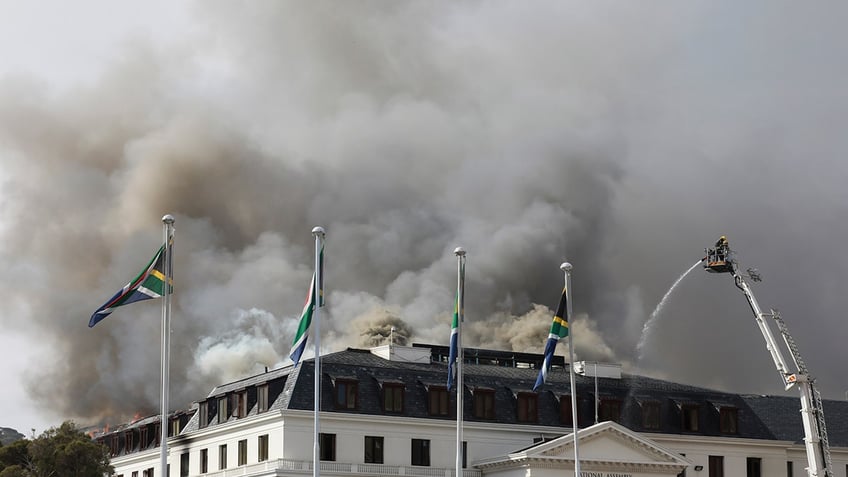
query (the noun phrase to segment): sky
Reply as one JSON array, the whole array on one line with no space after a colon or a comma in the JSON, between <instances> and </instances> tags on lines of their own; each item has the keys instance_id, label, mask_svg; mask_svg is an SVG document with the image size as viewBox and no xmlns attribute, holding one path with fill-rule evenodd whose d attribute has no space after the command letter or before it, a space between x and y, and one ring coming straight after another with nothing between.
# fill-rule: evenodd
<instances>
[{"instance_id":1,"label":"sky","mask_svg":"<svg viewBox=\"0 0 848 477\"><path fill-rule=\"evenodd\" d=\"M743 268L758 268L764 279L753 288L763 309L779 308L825 398L845 399L848 322L843 316L848 258L842 251L848 229L846 112L845 7L844 3L658 1L650 5L609 1L307 2L15 2L0 0L0 254L6 266L0 274L0 343L4 352L0 424L30 435L71 418L84 425L114 424L158 412L159 306L154 300L121 308L91 330L86 325L92 312L139 271L161 244L161 216L176 216L171 402L175 410L203 397L215 385L289 363L286 359L312 271L312 226L326 228L326 318L322 332L322 353L381 344L393 325L399 341L444 344L448 342L457 245L467 249L465 345L541 353L562 284L561 261L574 264L571 323L577 358L621 363L626 371L738 393L785 394L746 302L728 275L709 275L697 267L679 282L659 313L653 313L668 289L724 233Z\"/></svg>"}]
</instances>

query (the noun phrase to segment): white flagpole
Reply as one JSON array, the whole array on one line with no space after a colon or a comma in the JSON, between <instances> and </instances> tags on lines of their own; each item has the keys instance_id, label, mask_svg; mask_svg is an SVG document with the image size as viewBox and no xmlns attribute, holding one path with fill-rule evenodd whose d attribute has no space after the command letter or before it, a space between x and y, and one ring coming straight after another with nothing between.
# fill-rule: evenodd
<instances>
[{"instance_id":1,"label":"white flagpole","mask_svg":"<svg viewBox=\"0 0 848 477\"><path fill-rule=\"evenodd\" d=\"M167 463L168 449L167 442L169 426L168 418L169 410L169 369L170 347L170 337L171 281L172 261L170 242L173 232L174 217L169 214L162 217L165 249L164 250L163 271L165 278L163 286L161 345L161 391L160 402L161 406L160 427L160 452L161 476L168 477L168 467Z\"/></svg>"},{"instance_id":2,"label":"white flagpole","mask_svg":"<svg viewBox=\"0 0 848 477\"><path fill-rule=\"evenodd\" d=\"M462 447L463 437L463 411L464 397L463 374L462 370L464 358L462 343L462 325L464 318L464 276L463 271L466 252L462 247L457 247L454 252L457 257L457 313L458 317L457 322L457 360L455 365L457 374L456 379L457 403L456 466L456 470L455 477L463 477L463 471L462 464L463 462L463 451Z\"/></svg>"},{"instance_id":3,"label":"white flagpole","mask_svg":"<svg viewBox=\"0 0 848 477\"><path fill-rule=\"evenodd\" d=\"M579 428L578 423L576 391L574 368L574 359L573 334L571 326L573 321L571 287L571 277L572 265L567 262L563 262L560 267L564 272L567 305L569 353L570 358L569 367L572 413L574 443L575 477L580 477L580 467L578 447L578 432Z\"/></svg>"},{"instance_id":4,"label":"white flagpole","mask_svg":"<svg viewBox=\"0 0 848 477\"><path fill-rule=\"evenodd\" d=\"M313 477L320 477L320 444L319 440L320 426L320 399L321 395L320 338L320 328L319 313L322 297L322 281L321 256L322 242L325 236L325 230L321 227L313 227L312 234L315 239L315 282L313 286L314 301L313 310L312 324L314 336L313 340L314 346L314 433L313 437L314 441L313 452Z\"/></svg>"}]
</instances>

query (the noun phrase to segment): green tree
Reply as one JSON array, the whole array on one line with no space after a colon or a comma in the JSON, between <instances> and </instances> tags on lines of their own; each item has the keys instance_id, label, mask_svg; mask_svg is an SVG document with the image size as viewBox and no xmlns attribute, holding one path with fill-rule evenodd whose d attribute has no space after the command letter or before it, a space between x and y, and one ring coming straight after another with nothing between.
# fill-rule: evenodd
<instances>
[{"instance_id":1,"label":"green tree","mask_svg":"<svg viewBox=\"0 0 848 477\"><path fill-rule=\"evenodd\" d=\"M28 446L30 441L25 439L21 439L4 446L0 447L0 477L9 477L5 474L1 472L8 468L16 466L22 468L26 467L29 463L29 459Z\"/></svg>"},{"instance_id":2,"label":"green tree","mask_svg":"<svg viewBox=\"0 0 848 477\"><path fill-rule=\"evenodd\" d=\"M105 446L94 441L86 434L79 430L73 422L67 421L58 427L51 428L29 442L23 439L22 444L15 443L0 449L0 477L101 477L114 474L109 459L109 451Z\"/></svg>"}]
</instances>

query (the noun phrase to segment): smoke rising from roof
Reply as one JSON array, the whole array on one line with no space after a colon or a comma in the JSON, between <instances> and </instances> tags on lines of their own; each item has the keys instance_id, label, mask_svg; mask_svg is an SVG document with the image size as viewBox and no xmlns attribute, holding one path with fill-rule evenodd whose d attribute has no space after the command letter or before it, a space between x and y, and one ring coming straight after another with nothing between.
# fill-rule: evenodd
<instances>
[{"instance_id":1,"label":"smoke rising from roof","mask_svg":"<svg viewBox=\"0 0 848 477\"><path fill-rule=\"evenodd\" d=\"M541 352L563 279L558 265L566 258L574 264L573 334L578 359L614 360L685 382L749 392L781 392L746 304L728 278L692 273L671 298L640 363L633 351L644 322L672 282L719 234L727 234L745 264L758 266L767 280L755 290L764 306L779 305L823 391L842 396L841 372L831 364L848 358L834 338L843 334L841 277L848 271L840 246L848 230L844 120L844 66L829 56L847 40L834 12L810 11L787 1L760 12L750 5L668 2L660 11L619 4L480 2L316 3L307 4L203 2L196 10L197 31L169 50L134 42L94 83L56 92L36 77L0 76L0 145L4 275L2 323L41 341L53 352L29 374L28 391L58 416L115 421L158 408L159 308L153 301L122 308L90 331L85 325L91 312L138 271L159 245L163 213L177 216L171 386L174 407L203 397L212 385L285 362L311 274L313 225L327 229L324 350L381 344L392 325L397 341L447 343L455 277L454 246L467 248L466 345Z\"/></svg>"}]
</instances>

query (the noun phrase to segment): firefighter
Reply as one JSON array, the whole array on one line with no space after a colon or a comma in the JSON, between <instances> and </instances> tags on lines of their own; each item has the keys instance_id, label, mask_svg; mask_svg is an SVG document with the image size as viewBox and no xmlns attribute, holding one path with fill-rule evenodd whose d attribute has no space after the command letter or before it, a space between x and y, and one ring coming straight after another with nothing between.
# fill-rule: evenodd
<instances>
[{"instance_id":1,"label":"firefighter","mask_svg":"<svg viewBox=\"0 0 848 477\"><path fill-rule=\"evenodd\" d=\"M729 249L729 245L726 236L722 235L718 240L715 245L716 261L726 261L727 253Z\"/></svg>"}]
</instances>

